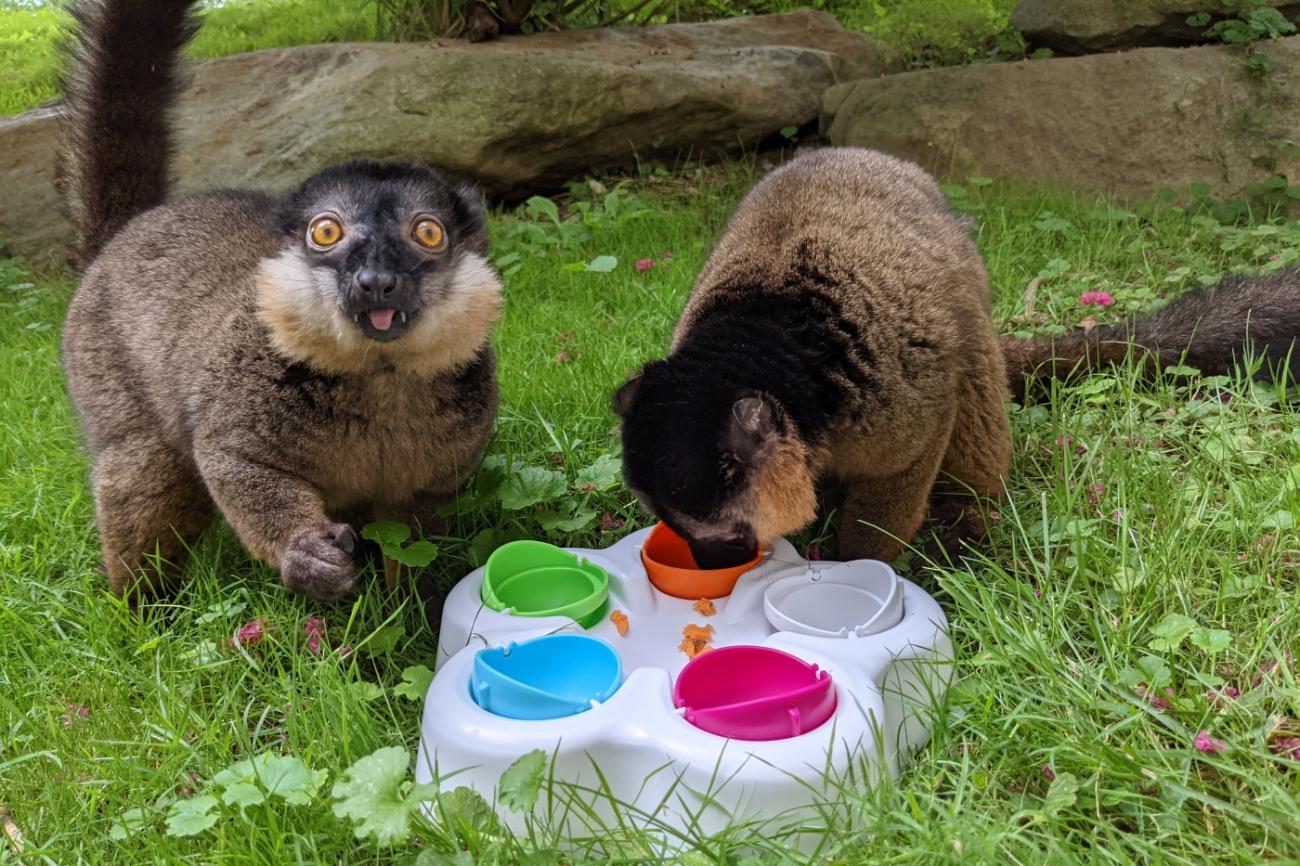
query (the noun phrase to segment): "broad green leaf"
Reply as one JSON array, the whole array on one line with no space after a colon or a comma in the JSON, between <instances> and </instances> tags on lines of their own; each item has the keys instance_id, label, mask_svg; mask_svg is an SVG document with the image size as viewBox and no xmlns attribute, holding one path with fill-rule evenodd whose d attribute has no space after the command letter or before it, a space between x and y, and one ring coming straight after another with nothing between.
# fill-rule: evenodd
<instances>
[{"instance_id":1,"label":"broad green leaf","mask_svg":"<svg viewBox=\"0 0 1300 866\"><path fill-rule=\"evenodd\" d=\"M423 701L427 693L435 673L423 665L412 665L404 669L402 673L403 682L393 689L394 694L401 696L413 701Z\"/></svg>"},{"instance_id":2,"label":"broad green leaf","mask_svg":"<svg viewBox=\"0 0 1300 866\"><path fill-rule=\"evenodd\" d=\"M477 567L485 564L488 558L495 549L504 543L502 531L492 528L487 528L476 534L469 544L469 557L471 564Z\"/></svg>"},{"instance_id":3,"label":"broad green leaf","mask_svg":"<svg viewBox=\"0 0 1300 866\"><path fill-rule=\"evenodd\" d=\"M241 811L247 807L259 805L265 802L265 796L259 787L251 782L239 781L231 784L222 792L221 800L227 805L239 807Z\"/></svg>"},{"instance_id":4,"label":"broad green leaf","mask_svg":"<svg viewBox=\"0 0 1300 866\"><path fill-rule=\"evenodd\" d=\"M1197 368L1185 365L1169 365L1164 368L1165 373L1172 376L1180 376L1193 377L1197 376L1201 373Z\"/></svg>"},{"instance_id":5,"label":"broad green leaf","mask_svg":"<svg viewBox=\"0 0 1300 866\"><path fill-rule=\"evenodd\" d=\"M560 225L560 219L558 209L553 200L540 196L532 196L525 203L526 210L531 214L535 216L545 216L555 224Z\"/></svg>"},{"instance_id":6,"label":"broad green leaf","mask_svg":"<svg viewBox=\"0 0 1300 866\"><path fill-rule=\"evenodd\" d=\"M438 555L438 547L433 543L426 540L419 540L400 550L395 558L404 565L415 568L422 568L429 565Z\"/></svg>"},{"instance_id":7,"label":"broad green leaf","mask_svg":"<svg viewBox=\"0 0 1300 866\"><path fill-rule=\"evenodd\" d=\"M1120 676L1121 682L1130 687L1134 687L1144 684L1152 688L1162 688L1168 686L1172 683L1172 674L1168 664L1163 658L1152 655L1144 655L1138 662L1135 668L1125 670Z\"/></svg>"},{"instance_id":8,"label":"broad green leaf","mask_svg":"<svg viewBox=\"0 0 1300 866\"><path fill-rule=\"evenodd\" d=\"M553 500L563 495L567 488L567 480L562 472L541 468L525 466L506 478L501 488L500 494L502 506L509 510L520 510L544 501Z\"/></svg>"},{"instance_id":9,"label":"broad green leaf","mask_svg":"<svg viewBox=\"0 0 1300 866\"><path fill-rule=\"evenodd\" d=\"M193 836L210 828L217 823L219 815L216 811L218 804L217 797L210 795L200 795L173 802L166 817L167 834L178 837Z\"/></svg>"},{"instance_id":10,"label":"broad green leaf","mask_svg":"<svg viewBox=\"0 0 1300 866\"><path fill-rule=\"evenodd\" d=\"M1053 232L1065 232L1073 228L1073 224L1067 220L1050 216L1039 220L1033 223L1034 227L1042 231Z\"/></svg>"},{"instance_id":11,"label":"broad green leaf","mask_svg":"<svg viewBox=\"0 0 1300 866\"><path fill-rule=\"evenodd\" d=\"M1169 614L1152 628L1153 639L1147 644L1156 651L1171 651L1177 649L1197 625L1195 620L1185 615L1179 614Z\"/></svg>"},{"instance_id":12,"label":"broad green leaf","mask_svg":"<svg viewBox=\"0 0 1300 866\"><path fill-rule=\"evenodd\" d=\"M244 807L261 804L268 797L276 797L291 805L305 805L311 802L325 778L325 771L313 771L297 756L265 753L233 764L213 777L212 783L225 789L222 798L226 804Z\"/></svg>"},{"instance_id":13,"label":"broad green leaf","mask_svg":"<svg viewBox=\"0 0 1300 866\"><path fill-rule=\"evenodd\" d=\"M514 811L523 812L531 810L537 801L547 766L547 755L540 750L533 750L522 756L511 764L502 775L498 787L499 795L503 804Z\"/></svg>"},{"instance_id":14,"label":"broad green leaf","mask_svg":"<svg viewBox=\"0 0 1300 866\"><path fill-rule=\"evenodd\" d=\"M148 825L148 814L144 808L134 808L123 812L111 826L109 832L109 838L114 841L122 841L139 832Z\"/></svg>"},{"instance_id":15,"label":"broad green leaf","mask_svg":"<svg viewBox=\"0 0 1300 866\"><path fill-rule=\"evenodd\" d=\"M551 522L549 526L543 524L548 531L569 532L577 532L587 527L596 517L596 511L580 509L571 516Z\"/></svg>"},{"instance_id":16,"label":"broad green leaf","mask_svg":"<svg viewBox=\"0 0 1300 866\"><path fill-rule=\"evenodd\" d=\"M1050 784L1045 798L1043 812L1049 816L1054 816L1075 804L1077 800L1077 792L1079 788L1079 783L1077 779L1072 773L1065 772L1057 775Z\"/></svg>"},{"instance_id":17,"label":"broad green leaf","mask_svg":"<svg viewBox=\"0 0 1300 866\"><path fill-rule=\"evenodd\" d=\"M1228 630L1199 627L1191 631L1190 638L1192 645L1210 654L1217 654L1227 649L1232 640L1231 634Z\"/></svg>"},{"instance_id":18,"label":"broad green leaf","mask_svg":"<svg viewBox=\"0 0 1300 866\"><path fill-rule=\"evenodd\" d=\"M1144 569L1137 569L1127 566L1118 569L1113 580L1113 587L1118 592L1127 594L1135 591L1146 582L1146 575Z\"/></svg>"},{"instance_id":19,"label":"broad green leaf","mask_svg":"<svg viewBox=\"0 0 1300 866\"><path fill-rule=\"evenodd\" d=\"M375 683L367 681L361 680L350 684L349 688L358 699L364 702L372 702L382 697L384 693L383 687Z\"/></svg>"},{"instance_id":20,"label":"broad green leaf","mask_svg":"<svg viewBox=\"0 0 1300 866\"><path fill-rule=\"evenodd\" d=\"M206 613L202 614L195 619L196 624L205 624L220 620L224 620L233 617L246 609L246 605L242 602L231 600L217 601L208 607Z\"/></svg>"},{"instance_id":21,"label":"broad green leaf","mask_svg":"<svg viewBox=\"0 0 1300 866\"><path fill-rule=\"evenodd\" d=\"M362 530L362 538L373 541L383 545L391 545L404 543L410 536L411 532L410 527L403 523L392 521L378 521L367 524Z\"/></svg>"},{"instance_id":22,"label":"broad green leaf","mask_svg":"<svg viewBox=\"0 0 1300 866\"><path fill-rule=\"evenodd\" d=\"M622 463L619 458L607 453L597 458L590 467L585 467L577 472L575 480L580 489L585 485L590 485L596 491L604 491L617 485L621 478Z\"/></svg>"},{"instance_id":23,"label":"broad green leaf","mask_svg":"<svg viewBox=\"0 0 1300 866\"><path fill-rule=\"evenodd\" d=\"M1295 518L1292 512L1285 510L1279 510L1266 517L1262 520L1260 525L1266 529L1291 529L1295 524Z\"/></svg>"},{"instance_id":24,"label":"broad green leaf","mask_svg":"<svg viewBox=\"0 0 1300 866\"><path fill-rule=\"evenodd\" d=\"M1086 396L1100 394L1115 388L1118 384L1115 379L1105 376L1094 376L1087 379L1081 384L1074 388L1075 393Z\"/></svg>"},{"instance_id":25,"label":"broad green leaf","mask_svg":"<svg viewBox=\"0 0 1300 866\"><path fill-rule=\"evenodd\" d=\"M332 794L335 800L333 811L336 817L353 822L354 833L358 839L370 839L381 846L386 847L405 842L410 837L412 816L420 809L421 802L433 799L437 794L436 785L411 785L407 779L410 757L408 751L401 747L387 747L361 758L345 771L343 778L334 784Z\"/></svg>"},{"instance_id":26,"label":"broad green leaf","mask_svg":"<svg viewBox=\"0 0 1300 866\"><path fill-rule=\"evenodd\" d=\"M441 793L437 798L438 810L437 817L440 823L451 832L463 837L472 833L484 835L500 832L499 817L478 792L462 785L452 790Z\"/></svg>"},{"instance_id":27,"label":"broad green leaf","mask_svg":"<svg viewBox=\"0 0 1300 866\"><path fill-rule=\"evenodd\" d=\"M275 755L267 757L260 765L259 783L266 789L268 796L278 798L290 805L308 805L324 783L327 773L323 770L312 771L301 758L289 755Z\"/></svg>"},{"instance_id":28,"label":"broad green leaf","mask_svg":"<svg viewBox=\"0 0 1300 866\"><path fill-rule=\"evenodd\" d=\"M401 624L396 623L381 628L362 645L368 654L373 655L383 654L392 651L406 634L404 628Z\"/></svg>"}]
</instances>

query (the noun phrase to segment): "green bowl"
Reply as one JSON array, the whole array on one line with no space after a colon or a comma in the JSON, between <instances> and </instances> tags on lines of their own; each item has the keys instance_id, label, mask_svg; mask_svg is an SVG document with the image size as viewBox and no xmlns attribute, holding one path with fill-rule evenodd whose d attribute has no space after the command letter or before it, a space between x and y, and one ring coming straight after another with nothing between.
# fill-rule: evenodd
<instances>
[{"instance_id":1,"label":"green bowl","mask_svg":"<svg viewBox=\"0 0 1300 866\"><path fill-rule=\"evenodd\" d=\"M609 577L604 570L564 550L543 542L522 540L505 544L492 553L486 564L481 596L487 606L498 611L509 611L516 615L537 617L560 616L571 618L584 628L589 628L601 620L609 593Z\"/></svg>"}]
</instances>

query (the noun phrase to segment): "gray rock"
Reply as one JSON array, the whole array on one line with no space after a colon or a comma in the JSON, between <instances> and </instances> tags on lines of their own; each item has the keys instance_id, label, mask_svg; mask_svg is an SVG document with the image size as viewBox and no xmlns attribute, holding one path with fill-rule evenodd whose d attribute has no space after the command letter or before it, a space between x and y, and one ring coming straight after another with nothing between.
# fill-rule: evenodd
<instances>
[{"instance_id":1,"label":"gray rock","mask_svg":"<svg viewBox=\"0 0 1300 866\"><path fill-rule=\"evenodd\" d=\"M476 45L453 41L418 44L337 44L271 50L198 63L179 107L176 173L180 192L213 186L282 190L331 163L358 156L426 161L480 182L490 193L520 195L554 187L589 170L633 165L636 159L718 151L749 145L785 127L817 120L823 92L834 83L879 75L894 61L866 35L844 30L827 14L807 12L644 29L588 30L505 38ZM11 250L39 261L63 256L70 232L52 184L59 112L54 106L0 121L0 175L5 178L7 206L0 211L0 234Z\"/></svg>"},{"instance_id":2,"label":"gray rock","mask_svg":"<svg viewBox=\"0 0 1300 866\"><path fill-rule=\"evenodd\" d=\"M1165 187L1184 191L1190 183L1205 182L1219 195L1234 195L1277 172L1300 180L1300 36L1256 46L1278 62L1267 86L1247 73L1245 51L1227 46L1175 49L1153 48L1110 54L920 71L835 86L824 98L823 128L833 144L869 146L915 160L937 173L958 177L981 174L1140 197Z\"/></svg>"},{"instance_id":3,"label":"gray rock","mask_svg":"<svg viewBox=\"0 0 1300 866\"><path fill-rule=\"evenodd\" d=\"M1011 24L1021 30L1030 46L1045 46L1060 54L1078 55L1125 48L1188 45L1206 42L1203 33L1210 25L1188 25L1188 18L1199 13L1209 14L1213 22L1235 16L1244 5L1226 0L1020 0L1011 17ZM1265 5L1276 7L1290 19L1300 13L1300 4L1291 0L1264 0Z\"/></svg>"}]
</instances>

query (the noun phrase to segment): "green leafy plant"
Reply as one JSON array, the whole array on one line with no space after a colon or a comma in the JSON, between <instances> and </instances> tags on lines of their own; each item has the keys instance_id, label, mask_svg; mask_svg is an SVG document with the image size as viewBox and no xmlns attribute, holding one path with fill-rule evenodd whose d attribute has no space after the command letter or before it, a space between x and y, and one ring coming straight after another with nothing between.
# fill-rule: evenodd
<instances>
[{"instance_id":1,"label":"green leafy plant","mask_svg":"<svg viewBox=\"0 0 1300 866\"><path fill-rule=\"evenodd\" d=\"M524 812L531 810L537 802L545 776L547 765L547 755L540 750L532 750L514 761L502 774L498 788L501 801L509 808L515 811Z\"/></svg>"},{"instance_id":2,"label":"green leafy plant","mask_svg":"<svg viewBox=\"0 0 1300 866\"><path fill-rule=\"evenodd\" d=\"M409 777L410 754L402 747L384 747L353 763L333 787L334 813L338 818L350 821L356 838L371 841L381 847L395 846L408 840L416 823L424 819L425 804L433 804L441 819L453 822L468 819L480 830L490 830L497 826L497 817L477 793L467 788L457 788L441 795L435 783L416 784ZM503 773L498 784L499 797L506 806L517 811L529 811L536 804L545 776L547 757L541 750L534 750L514 761Z\"/></svg>"},{"instance_id":3,"label":"green leafy plant","mask_svg":"<svg viewBox=\"0 0 1300 866\"><path fill-rule=\"evenodd\" d=\"M424 700L435 673L424 665L411 665L404 669L402 673L403 682L393 689L394 694L418 702Z\"/></svg>"},{"instance_id":4,"label":"green leafy plant","mask_svg":"<svg viewBox=\"0 0 1300 866\"><path fill-rule=\"evenodd\" d=\"M1290 35L1296 33L1297 27L1277 9L1266 5L1264 0L1248 0L1245 6L1233 17L1215 23L1205 31L1205 38L1231 44L1243 44ZM1208 14L1201 13L1188 17L1189 26L1203 26L1212 20Z\"/></svg>"},{"instance_id":5,"label":"green leafy plant","mask_svg":"<svg viewBox=\"0 0 1300 866\"><path fill-rule=\"evenodd\" d=\"M551 255L583 255L583 260L565 263L565 270L606 273L617 267L618 258L610 255L591 255L591 248L600 244L603 238L630 222L654 212L640 198L619 187L609 190L598 184L572 187L577 195L594 195L592 199L573 198L563 216L554 200L540 196L533 196L504 218L493 233L493 261L504 277L509 277L518 272L526 259ZM592 185L603 191L592 192Z\"/></svg>"},{"instance_id":6,"label":"green leafy plant","mask_svg":"<svg viewBox=\"0 0 1300 866\"><path fill-rule=\"evenodd\" d=\"M410 756L405 748L388 746L362 758L349 767L332 788L334 816L352 822L355 836L359 839L368 839L383 848L405 842L409 837L412 823L420 813L422 804L437 797L437 786L432 784L416 784L408 779Z\"/></svg>"},{"instance_id":7,"label":"green leafy plant","mask_svg":"<svg viewBox=\"0 0 1300 866\"><path fill-rule=\"evenodd\" d=\"M434 543L426 540L418 540L406 544L412 533L410 527L403 523L388 521L378 521L367 524L362 530L362 537L378 543L384 556L394 560L412 568L421 568L427 566L437 557L438 549Z\"/></svg>"},{"instance_id":8,"label":"green leafy plant","mask_svg":"<svg viewBox=\"0 0 1300 866\"><path fill-rule=\"evenodd\" d=\"M501 514L492 527L479 531L468 543L470 561L481 565L496 547L509 541L534 536L538 527L544 532L576 533L588 529L596 520L599 510L593 506L594 498L617 487L621 479L621 461L616 454L605 452L588 466L578 469L571 478L561 470L529 465L517 466L501 455L492 455L484 459L477 473L457 500L439 511L440 516L447 517L473 511L500 509Z\"/></svg>"},{"instance_id":9,"label":"green leafy plant","mask_svg":"<svg viewBox=\"0 0 1300 866\"><path fill-rule=\"evenodd\" d=\"M277 802L290 806L305 806L313 802L326 777L325 770L313 770L297 756L264 753L234 763L216 774L207 784L203 793L159 803L157 809L165 809L165 831L167 835L181 837L197 835L215 826L222 820L260 820L249 814L249 810ZM156 812L143 808L133 808L121 813L109 829L110 837L120 841L143 831L154 823Z\"/></svg>"}]
</instances>

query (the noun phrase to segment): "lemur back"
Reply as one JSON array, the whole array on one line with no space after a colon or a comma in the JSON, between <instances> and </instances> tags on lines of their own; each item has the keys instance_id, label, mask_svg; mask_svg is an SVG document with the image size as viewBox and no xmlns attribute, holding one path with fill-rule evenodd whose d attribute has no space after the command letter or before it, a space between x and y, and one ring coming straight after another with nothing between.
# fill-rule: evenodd
<instances>
[{"instance_id":1,"label":"lemur back","mask_svg":"<svg viewBox=\"0 0 1300 866\"><path fill-rule=\"evenodd\" d=\"M677 327L669 359L650 364L621 396L628 482L657 513L693 541L697 560L731 559L738 550L800 529L815 517L814 481L827 474L847 482L846 518L841 529L842 553L891 558L921 525L929 492L943 470L954 484L995 496L1007 465L1009 445L1003 402L1005 374L990 316L987 278L964 222L949 211L935 182L917 167L881 154L855 149L827 149L802 157L771 173L741 203L699 277ZM692 422L662 429L663 411L674 395ZM859 521L869 507L874 526Z\"/></svg>"},{"instance_id":2,"label":"lemur back","mask_svg":"<svg viewBox=\"0 0 1300 866\"><path fill-rule=\"evenodd\" d=\"M763 178L741 202L695 284L665 359L650 362L617 392L615 408L622 418L625 480L646 507L687 539L700 566L736 565L752 555L754 546L802 529L816 517L816 481L830 476L846 482L839 538L841 556L892 560L914 536L928 513L942 521L941 539L950 550L984 529L978 501L1000 498L1009 464L1008 383L1021 395L1048 379L1083 372L1136 351L1153 353L1161 363L1182 358L1208 374L1229 372L1247 349L1262 353L1278 368L1300 369L1292 351L1300 329L1300 278L1293 272L1269 278L1230 279L1124 323L1058 339L999 339L991 317L988 278L965 221L950 211L935 180L911 163L865 149L836 147L801 156Z\"/></svg>"}]
</instances>

